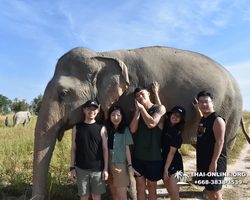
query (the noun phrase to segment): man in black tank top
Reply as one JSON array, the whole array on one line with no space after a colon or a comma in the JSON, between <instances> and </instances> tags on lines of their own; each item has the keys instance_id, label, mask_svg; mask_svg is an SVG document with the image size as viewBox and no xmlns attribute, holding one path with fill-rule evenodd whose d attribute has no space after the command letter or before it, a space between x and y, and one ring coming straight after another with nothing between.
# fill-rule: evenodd
<instances>
[{"instance_id":1,"label":"man in black tank top","mask_svg":"<svg viewBox=\"0 0 250 200\"><path fill-rule=\"evenodd\" d=\"M198 177L198 184L205 186L209 199L215 199L221 200L222 198L221 190L223 182L224 176L221 174L225 174L222 172L226 172L227 159L226 146L226 136L225 132L226 126L224 119L219 116L214 110L213 105L213 98L212 94L206 91L203 91L198 94L197 98L193 104L197 112L197 116L200 123L198 128L197 135L197 146L196 150L197 154L197 171L202 173L202 177ZM216 173L210 173L212 172L218 172Z\"/></svg>"},{"instance_id":2,"label":"man in black tank top","mask_svg":"<svg viewBox=\"0 0 250 200\"><path fill-rule=\"evenodd\" d=\"M85 115L85 120L77 124L74 127L72 131L71 166L70 168L71 172L71 177L73 181L77 181L78 190L78 194L81 198L81 200L88 200L91 191L93 200L101 200L101 194L106 193L106 186L105 182L108 177L108 157L107 136L107 132L105 126L100 125L96 123L95 118L99 110L97 102L92 100L88 100L84 105L83 111Z\"/></svg>"}]
</instances>

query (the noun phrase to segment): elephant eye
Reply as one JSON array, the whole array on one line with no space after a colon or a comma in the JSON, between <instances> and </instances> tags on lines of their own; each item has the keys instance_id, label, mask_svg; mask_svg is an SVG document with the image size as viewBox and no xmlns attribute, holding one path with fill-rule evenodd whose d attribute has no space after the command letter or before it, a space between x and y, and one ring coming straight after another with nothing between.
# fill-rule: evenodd
<instances>
[{"instance_id":1,"label":"elephant eye","mask_svg":"<svg viewBox=\"0 0 250 200\"><path fill-rule=\"evenodd\" d=\"M68 91L66 90L64 90L59 93L60 97L65 97L68 93Z\"/></svg>"}]
</instances>

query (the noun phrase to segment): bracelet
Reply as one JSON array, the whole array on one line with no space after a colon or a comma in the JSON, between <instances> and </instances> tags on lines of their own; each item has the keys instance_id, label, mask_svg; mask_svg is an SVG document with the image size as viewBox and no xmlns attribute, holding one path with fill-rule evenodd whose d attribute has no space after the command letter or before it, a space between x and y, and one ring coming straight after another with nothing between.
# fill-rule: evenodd
<instances>
[{"instance_id":1,"label":"bracelet","mask_svg":"<svg viewBox=\"0 0 250 200\"><path fill-rule=\"evenodd\" d=\"M75 168L76 167L72 166L70 167L70 171L74 170Z\"/></svg>"},{"instance_id":2,"label":"bracelet","mask_svg":"<svg viewBox=\"0 0 250 200\"><path fill-rule=\"evenodd\" d=\"M133 166L132 165L132 164L128 164L127 167Z\"/></svg>"}]
</instances>

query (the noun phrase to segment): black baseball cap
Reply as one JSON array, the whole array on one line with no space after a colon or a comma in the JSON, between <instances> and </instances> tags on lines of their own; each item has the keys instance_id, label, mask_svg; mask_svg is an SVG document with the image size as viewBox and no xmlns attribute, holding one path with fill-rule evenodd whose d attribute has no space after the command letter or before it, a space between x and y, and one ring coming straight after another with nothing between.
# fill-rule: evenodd
<instances>
[{"instance_id":1,"label":"black baseball cap","mask_svg":"<svg viewBox=\"0 0 250 200\"><path fill-rule=\"evenodd\" d=\"M94 106L98 108L99 106L99 104L94 100L88 100L83 106L83 108L90 107L90 106Z\"/></svg>"},{"instance_id":2,"label":"black baseball cap","mask_svg":"<svg viewBox=\"0 0 250 200\"><path fill-rule=\"evenodd\" d=\"M171 111L170 111L167 113L169 117L172 113L179 113L183 122L185 123L186 110L182 107L180 106L176 106L172 108Z\"/></svg>"}]
</instances>

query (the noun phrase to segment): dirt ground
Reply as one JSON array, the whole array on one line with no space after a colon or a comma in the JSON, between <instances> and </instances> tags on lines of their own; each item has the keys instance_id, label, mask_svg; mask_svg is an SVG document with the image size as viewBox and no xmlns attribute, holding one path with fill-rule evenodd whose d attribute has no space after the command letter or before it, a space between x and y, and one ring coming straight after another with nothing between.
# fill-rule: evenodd
<instances>
[{"instance_id":1,"label":"dirt ground","mask_svg":"<svg viewBox=\"0 0 250 200\"><path fill-rule=\"evenodd\" d=\"M223 199L228 200L250 200L250 189L249 191L250 185L250 144L246 144L244 148L241 153L240 157L232 164L227 166L227 172L228 172L236 176L232 177L226 177L225 180L228 184L223 185L222 191ZM203 194L204 187L200 187L192 184L190 179L188 179L189 185L182 185L180 188L180 194L181 200L200 200L207 199ZM184 168L185 172L189 173L190 172L195 172L196 166L195 151L190 156L183 157L184 163ZM168 200L170 199L166 189L164 187L163 183L159 180L157 188L158 200ZM242 181L242 184L235 184L236 180ZM250 134L250 126L248 132ZM240 174L241 172L241 176L235 174Z\"/></svg>"},{"instance_id":2,"label":"dirt ground","mask_svg":"<svg viewBox=\"0 0 250 200\"><path fill-rule=\"evenodd\" d=\"M240 156L234 164L228 166L228 167L227 171L230 172L234 173L237 172L245 172L246 176L242 177L239 176L235 177L230 177L232 178L227 177L226 180L231 179L237 179L242 181L243 183L240 185L226 185L226 187L224 187L223 192L224 199L229 199L246 200L250 200L250 189L249 191L250 185L250 144L246 144L243 150L242 151ZM250 128L249 126L248 133L250 133Z\"/></svg>"}]
</instances>

